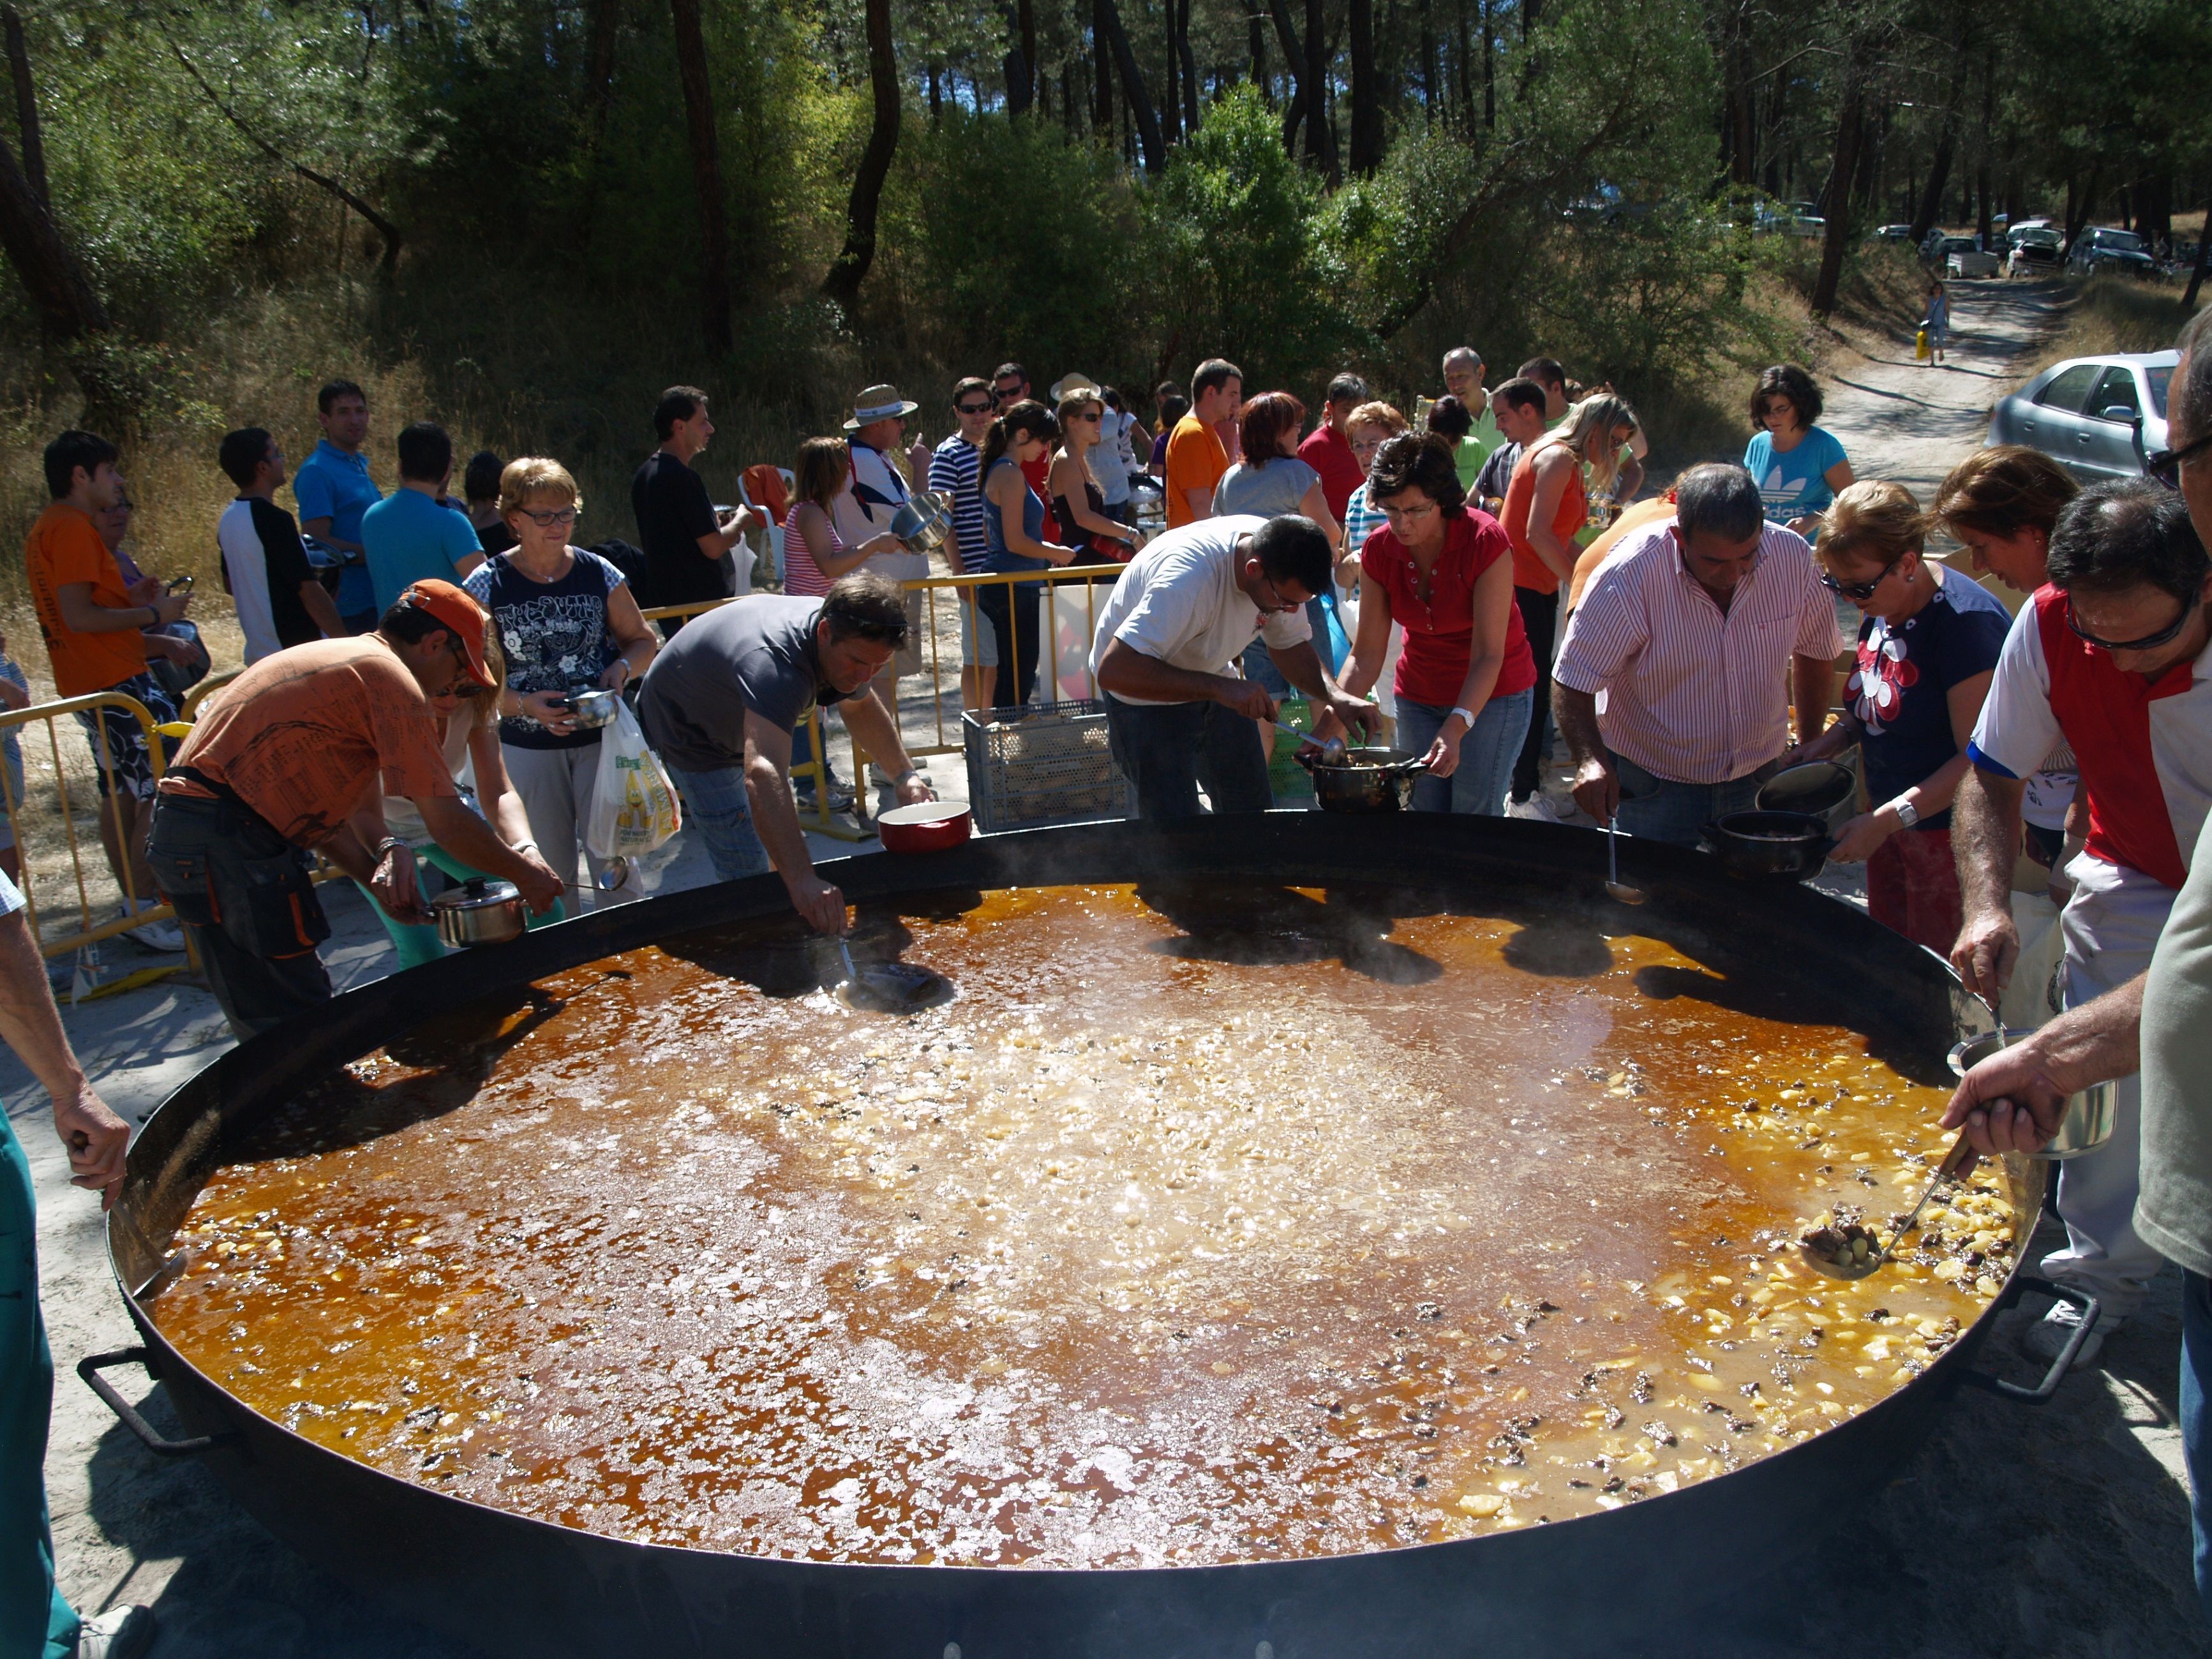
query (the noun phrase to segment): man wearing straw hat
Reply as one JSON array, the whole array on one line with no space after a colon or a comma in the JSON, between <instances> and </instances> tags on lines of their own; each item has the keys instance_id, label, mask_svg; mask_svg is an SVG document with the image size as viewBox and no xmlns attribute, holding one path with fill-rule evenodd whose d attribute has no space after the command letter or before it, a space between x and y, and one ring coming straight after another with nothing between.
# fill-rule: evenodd
<instances>
[{"instance_id":1,"label":"man wearing straw hat","mask_svg":"<svg viewBox=\"0 0 2212 1659\"><path fill-rule=\"evenodd\" d=\"M890 530L899 509L907 503L911 490L897 459L902 448L905 421L920 405L902 398L895 386L881 383L864 389L855 400L853 414L843 424L850 451L851 468L847 487L832 500L831 517L837 535L849 548ZM897 718L896 678L921 672L923 665L923 602L921 592L909 589L904 596L908 625L905 640L873 684L884 706ZM902 584L930 574L927 555L899 551L870 556L860 567Z\"/></svg>"}]
</instances>

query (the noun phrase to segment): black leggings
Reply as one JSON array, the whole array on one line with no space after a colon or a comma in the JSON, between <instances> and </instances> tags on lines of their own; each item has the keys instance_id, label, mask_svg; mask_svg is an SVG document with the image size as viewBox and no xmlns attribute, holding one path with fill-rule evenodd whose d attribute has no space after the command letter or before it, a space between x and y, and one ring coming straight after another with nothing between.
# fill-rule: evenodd
<instances>
[{"instance_id":1,"label":"black leggings","mask_svg":"<svg viewBox=\"0 0 2212 1659\"><path fill-rule=\"evenodd\" d=\"M976 608L995 633L1000 665L995 682L996 708L1018 708L1027 704L1036 685L1042 643L1036 596L1042 584L994 584L981 587L976 597ZM1018 605L1027 613L1018 630L1014 624L1013 608Z\"/></svg>"},{"instance_id":2,"label":"black leggings","mask_svg":"<svg viewBox=\"0 0 2212 1659\"><path fill-rule=\"evenodd\" d=\"M1559 592L1543 593L1516 586L1514 594L1538 673L1528 731L1512 773L1510 793L1513 801L1525 801L1540 790L1542 753L1551 703L1553 651L1559 602Z\"/></svg>"}]
</instances>

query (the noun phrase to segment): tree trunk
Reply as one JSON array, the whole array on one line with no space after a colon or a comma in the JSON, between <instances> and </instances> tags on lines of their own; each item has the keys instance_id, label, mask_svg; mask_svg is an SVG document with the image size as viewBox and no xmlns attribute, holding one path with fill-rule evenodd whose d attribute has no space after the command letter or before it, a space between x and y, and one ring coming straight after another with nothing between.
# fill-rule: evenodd
<instances>
[{"instance_id":1,"label":"tree trunk","mask_svg":"<svg viewBox=\"0 0 2212 1659\"><path fill-rule=\"evenodd\" d=\"M1306 0L1306 72L1303 79L1306 121L1305 158L1309 165L1326 167L1331 146L1328 119L1329 96L1328 87L1323 0Z\"/></svg>"},{"instance_id":2,"label":"tree trunk","mask_svg":"<svg viewBox=\"0 0 2212 1659\"><path fill-rule=\"evenodd\" d=\"M1033 0L1017 0L1017 48L1020 55L1018 95L1013 81L1010 78L1008 92L1010 108L1017 114L1026 112L1034 104L1036 95L1036 77L1039 61Z\"/></svg>"},{"instance_id":3,"label":"tree trunk","mask_svg":"<svg viewBox=\"0 0 2212 1659\"><path fill-rule=\"evenodd\" d=\"M1096 130L1111 137L1115 118L1112 76L1115 71L1106 19L1104 0L1094 0L1092 9L1092 54L1095 82L1093 118Z\"/></svg>"},{"instance_id":4,"label":"tree trunk","mask_svg":"<svg viewBox=\"0 0 2212 1659\"><path fill-rule=\"evenodd\" d=\"M1855 172L1863 137L1863 92L1856 65L1858 54L1854 51L1847 58L1847 79L1839 112L1828 208L1821 259L1810 307L1816 315L1826 317L1835 307L1844 257L1850 243L1851 211L1850 182Z\"/></svg>"},{"instance_id":5,"label":"tree trunk","mask_svg":"<svg viewBox=\"0 0 2212 1659\"><path fill-rule=\"evenodd\" d=\"M2206 219L2197 238L2197 254L2189 284L2182 301L2184 313L2193 313L2208 270L2208 264L2212 262L2212 198L2208 198Z\"/></svg>"},{"instance_id":6,"label":"tree trunk","mask_svg":"<svg viewBox=\"0 0 2212 1659\"><path fill-rule=\"evenodd\" d=\"M1496 49L1497 33L1492 0L1482 0L1480 20L1482 37L1483 119L1486 131L1494 131L1496 125Z\"/></svg>"},{"instance_id":7,"label":"tree trunk","mask_svg":"<svg viewBox=\"0 0 2212 1659\"><path fill-rule=\"evenodd\" d=\"M1199 81L1190 37L1191 0L1168 0L1176 16L1176 38L1181 68L1183 115L1183 134L1186 138L1196 132L1201 123Z\"/></svg>"},{"instance_id":8,"label":"tree trunk","mask_svg":"<svg viewBox=\"0 0 2212 1659\"><path fill-rule=\"evenodd\" d=\"M866 0L866 26L873 107L872 131L848 202L848 233L842 251L824 277L822 292L850 314L875 254L878 211L882 190L895 153L899 131L901 102L898 70L891 32L890 0Z\"/></svg>"},{"instance_id":9,"label":"tree trunk","mask_svg":"<svg viewBox=\"0 0 2212 1659\"><path fill-rule=\"evenodd\" d=\"M679 77L686 111L687 137L701 226L701 297L702 333L712 353L725 357L732 351L730 268L725 196L699 0L671 0Z\"/></svg>"},{"instance_id":10,"label":"tree trunk","mask_svg":"<svg viewBox=\"0 0 2212 1659\"><path fill-rule=\"evenodd\" d=\"M17 107L21 167L28 185L40 207L51 210L41 131L26 35L17 9L11 5L0 9L0 21L4 21L5 42Z\"/></svg>"},{"instance_id":11,"label":"tree trunk","mask_svg":"<svg viewBox=\"0 0 2212 1659\"><path fill-rule=\"evenodd\" d=\"M1247 14L1250 67L1249 76L1251 84L1260 90L1264 99L1272 105L1273 100L1264 62L1265 33L1261 14L1255 9Z\"/></svg>"},{"instance_id":12,"label":"tree trunk","mask_svg":"<svg viewBox=\"0 0 2212 1659\"><path fill-rule=\"evenodd\" d=\"M1356 176L1370 176L1377 169L1382 158L1382 125L1375 58L1372 0L1349 0L1347 16L1351 65L1350 168Z\"/></svg>"},{"instance_id":13,"label":"tree trunk","mask_svg":"<svg viewBox=\"0 0 2212 1659\"><path fill-rule=\"evenodd\" d=\"M1176 34L1177 9L1174 0L1166 0L1163 7L1164 74L1160 115L1164 136L1170 143L1179 142L1182 137L1180 80L1180 58Z\"/></svg>"},{"instance_id":14,"label":"tree trunk","mask_svg":"<svg viewBox=\"0 0 2212 1659\"><path fill-rule=\"evenodd\" d=\"M0 241L49 334L60 340L72 340L108 330L111 322L85 269L63 236L3 138L0 138Z\"/></svg>"},{"instance_id":15,"label":"tree trunk","mask_svg":"<svg viewBox=\"0 0 2212 1659\"><path fill-rule=\"evenodd\" d=\"M1424 111L1427 119L1432 125L1437 115L1437 95L1436 70L1437 44L1431 17L1431 0L1419 0L1419 46L1421 59L1421 76Z\"/></svg>"},{"instance_id":16,"label":"tree trunk","mask_svg":"<svg viewBox=\"0 0 2212 1659\"><path fill-rule=\"evenodd\" d=\"M1165 169L1166 148L1159 120L1146 88L1133 50L1115 0L1094 0L1094 21L1103 29L1121 81L1124 104L1131 114L1146 172L1156 176Z\"/></svg>"},{"instance_id":17,"label":"tree trunk","mask_svg":"<svg viewBox=\"0 0 2212 1659\"><path fill-rule=\"evenodd\" d=\"M1947 111L1941 125L1917 210L1912 221L1911 237L1916 245L1923 240L1940 218L1943 191L1947 187L1956 143L1957 117L1955 108Z\"/></svg>"},{"instance_id":18,"label":"tree trunk","mask_svg":"<svg viewBox=\"0 0 2212 1659\"><path fill-rule=\"evenodd\" d=\"M1472 134L1474 124L1474 63L1468 30L1468 0L1455 0L1455 61L1452 77L1456 98L1460 129L1462 134ZM1487 23L1488 0L1481 0L1486 27Z\"/></svg>"},{"instance_id":19,"label":"tree trunk","mask_svg":"<svg viewBox=\"0 0 2212 1659\"><path fill-rule=\"evenodd\" d=\"M1305 112L1307 67L1304 49L1300 43L1287 0L1270 0L1270 11L1280 47L1284 53L1293 91L1285 111L1282 143L1286 153L1295 154L1297 134Z\"/></svg>"},{"instance_id":20,"label":"tree trunk","mask_svg":"<svg viewBox=\"0 0 2212 1659\"><path fill-rule=\"evenodd\" d=\"M2100 157L2093 161L2084 189L2076 200L2070 190L2065 240L2067 252L2070 255L2075 242L2094 213L2105 165L2103 159ZM2208 234L2212 234L2212 226L2208 226Z\"/></svg>"},{"instance_id":21,"label":"tree trunk","mask_svg":"<svg viewBox=\"0 0 2212 1659\"><path fill-rule=\"evenodd\" d=\"M940 123L942 112L942 78L939 66L933 62L928 68L927 76L927 86L931 122L933 128Z\"/></svg>"}]
</instances>

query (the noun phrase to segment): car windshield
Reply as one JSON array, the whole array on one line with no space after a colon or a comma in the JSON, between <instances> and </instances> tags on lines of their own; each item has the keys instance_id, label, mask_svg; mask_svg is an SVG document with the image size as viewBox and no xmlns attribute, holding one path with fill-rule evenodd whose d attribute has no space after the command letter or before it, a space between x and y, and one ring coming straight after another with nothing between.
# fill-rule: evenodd
<instances>
[{"instance_id":1,"label":"car windshield","mask_svg":"<svg viewBox=\"0 0 2212 1659\"><path fill-rule=\"evenodd\" d=\"M2152 407L2158 418L2164 420L2166 416L2167 388L2173 369L2168 366L2145 366L2143 373L2148 383Z\"/></svg>"},{"instance_id":2,"label":"car windshield","mask_svg":"<svg viewBox=\"0 0 2212 1659\"><path fill-rule=\"evenodd\" d=\"M2016 240L2022 246L2056 246L2060 240L2056 232L2039 229L2028 229L2016 233Z\"/></svg>"},{"instance_id":3,"label":"car windshield","mask_svg":"<svg viewBox=\"0 0 2212 1659\"><path fill-rule=\"evenodd\" d=\"M2142 239L2131 233L2119 230L2100 230L2095 236L2099 246L2124 252L2142 252L2145 246Z\"/></svg>"}]
</instances>

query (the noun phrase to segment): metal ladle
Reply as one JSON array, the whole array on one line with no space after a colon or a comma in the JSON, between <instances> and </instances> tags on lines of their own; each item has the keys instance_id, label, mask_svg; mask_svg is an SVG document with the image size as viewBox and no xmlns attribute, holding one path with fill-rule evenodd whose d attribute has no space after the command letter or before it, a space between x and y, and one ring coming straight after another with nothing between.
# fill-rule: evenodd
<instances>
[{"instance_id":1,"label":"metal ladle","mask_svg":"<svg viewBox=\"0 0 2212 1659\"><path fill-rule=\"evenodd\" d=\"M1618 879L1617 848L1617 819L1609 817L1607 825L1608 852L1608 878L1606 884L1606 890L1615 901L1630 905L1640 905L1646 901L1646 895L1642 889L1623 884Z\"/></svg>"},{"instance_id":2,"label":"metal ladle","mask_svg":"<svg viewBox=\"0 0 2212 1659\"><path fill-rule=\"evenodd\" d=\"M1798 1243L1797 1256L1803 1264L1824 1276L1850 1281L1869 1276L1888 1259L1907 1232L1912 1230L1933 1194L1977 1157L1966 1133L1962 1129L1911 1211L1891 1233L1888 1242L1877 1248L1869 1243L1864 1255L1856 1254L1857 1241L1873 1237L1869 1231L1855 1223L1845 1228L1825 1228ZM1832 1239L1821 1239L1822 1234L1831 1235Z\"/></svg>"},{"instance_id":3,"label":"metal ladle","mask_svg":"<svg viewBox=\"0 0 2212 1659\"><path fill-rule=\"evenodd\" d=\"M626 886L630 872L630 866L626 857L617 856L609 861L605 870L594 873L592 881L589 885L571 881L563 884L575 890L585 892L598 891L603 892L617 890Z\"/></svg>"}]
</instances>

